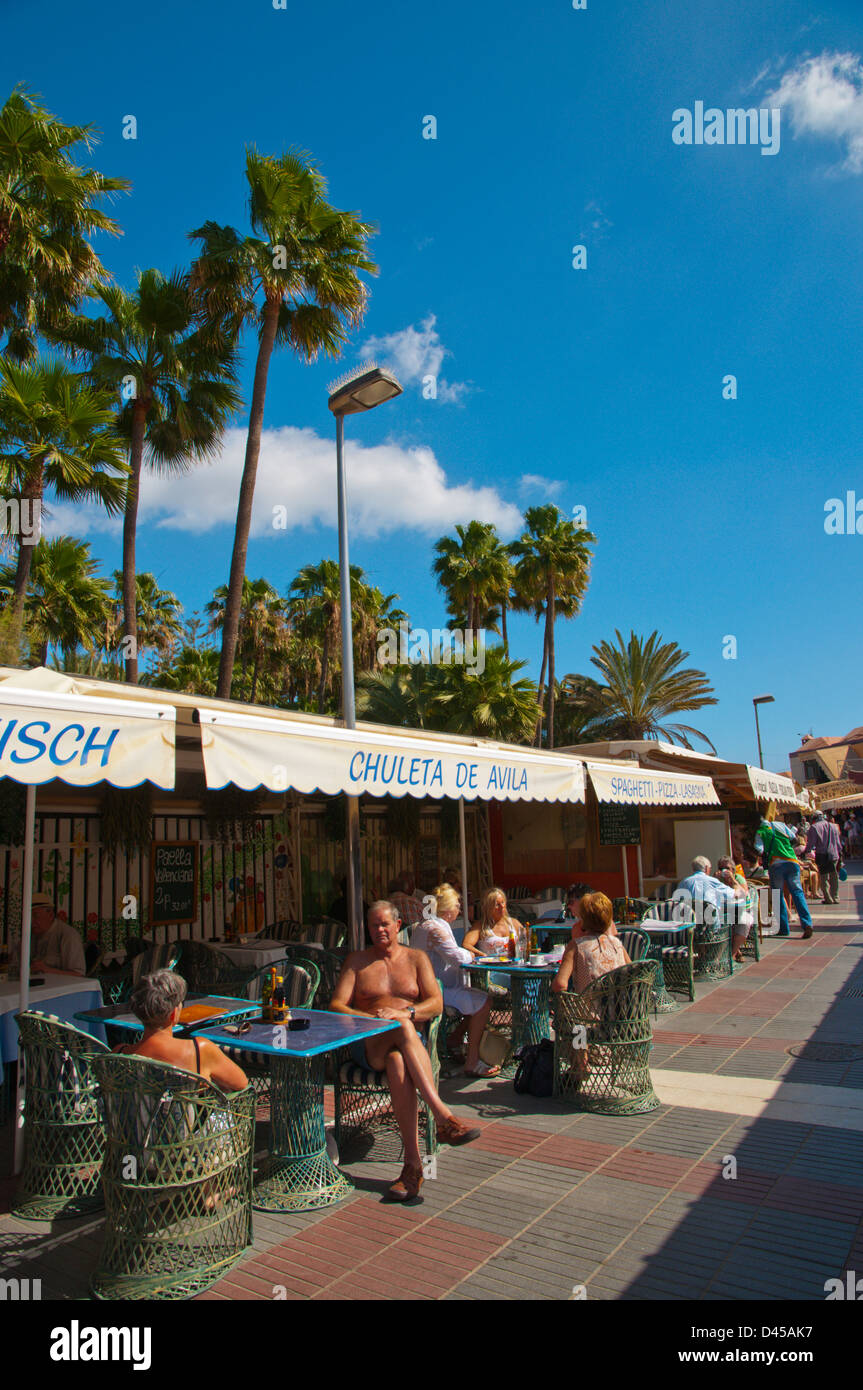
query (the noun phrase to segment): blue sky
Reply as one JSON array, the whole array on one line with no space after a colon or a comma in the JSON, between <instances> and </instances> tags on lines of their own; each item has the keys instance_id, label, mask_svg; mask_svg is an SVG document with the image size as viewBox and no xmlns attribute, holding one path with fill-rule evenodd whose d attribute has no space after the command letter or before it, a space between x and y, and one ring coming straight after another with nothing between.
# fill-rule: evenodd
<instances>
[{"instance_id":1,"label":"blue sky","mask_svg":"<svg viewBox=\"0 0 863 1390\"><path fill-rule=\"evenodd\" d=\"M840 734L861 722L859 612L863 534L826 535L825 503L850 491L863 501L860 424L863 239L863 16L857 3L753 0L593 0L580 12L568 0L350 4L274 7L271 0L150 0L145 10L88 0L77 6L7 2L4 8L3 89L22 81L65 120L92 121L103 134L93 162L134 185L116 207L125 236L100 242L101 255L120 282L131 283L136 267L185 265L191 252L186 232L210 218L244 228L244 145L275 153L293 144L314 153L335 201L379 225L369 313L338 364L278 358L271 367L255 529L247 570L284 588L302 564L336 554L334 460L326 384L372 351L406 376L406 395L364 419L348 420L352 558L386 591L398 592L415 625L440 626L445 610L430 573L434 540L476 515L514 536L523 507L553 499L565 512L583 504L598 541L590 591L579 619L558 629L558 673L589 669L591 644L630 628L676 640L713 682L721 703L693 718L726 756L756 761L752 695L774 694L761 719L766 764L782 770L801 733ZM194 611L227 576L245 421L238 418L220 462L183 480L150 482L143 493L137 560ZM771 157L754 145L675 145L671 113L695 105L781 109L781 146ZM120 563L119 532L95 515L56 510L54 528L88 537L107 571ZM538 675L542 634L530 619L513 620L510 643ZM290 528L272 530L272 506L288 506ZM438 375L438 399L423 400L421 378ZM573 245L587 246L587 269L572 269ZM122 139L123 117L136 116L137 140ZM737 400L723 400L723 377L737 377ZM255 353L247 342L244 377L247 399ZM437 117L437 140L423 139L425 116ZM736 637L737 659L722 659L726 637Z\"/></svg>"}]
</instances>

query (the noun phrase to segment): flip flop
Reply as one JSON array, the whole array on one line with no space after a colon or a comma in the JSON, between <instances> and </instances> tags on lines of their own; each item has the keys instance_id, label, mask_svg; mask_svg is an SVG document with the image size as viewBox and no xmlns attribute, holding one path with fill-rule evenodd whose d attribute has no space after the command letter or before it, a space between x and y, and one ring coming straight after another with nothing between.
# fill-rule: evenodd
<instances>
[{"instance_id":1,"label":"flip flop","mask_svg":"<svg viewBox=\"0 0 863 1390\"><path fill-rule=\"evenodd\" d=\"M491 1066L480 1060L477 1065L476 1069L469 1069L465 1066L464 1075L475 1078L484 1078L497 1076L501 1070L500 1066Z\"/></svg>"}]
</instances>

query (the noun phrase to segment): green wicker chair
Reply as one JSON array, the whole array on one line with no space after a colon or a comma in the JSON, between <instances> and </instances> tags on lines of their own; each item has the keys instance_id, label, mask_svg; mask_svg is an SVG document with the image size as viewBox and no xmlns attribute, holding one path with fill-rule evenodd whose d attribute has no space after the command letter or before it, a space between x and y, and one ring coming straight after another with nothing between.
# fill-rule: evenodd
<instances>
[{"instance_id":1,"label":"green wicker chair","mask_svg":"<svg viewBox=\"0 0 863 1390\"><path fill-rule=\"evenodd\" d=\"M751 913L753 921L740 952L744 958L751 958L757 961L761 958L762 929L759 896L757 890L754 886L749 886L748 898L742 910Z\"/></svg>"},{"instance_id":2,"label":"green wicker chair","mask_svg":"<svg viewBox=\"0 0 863 1390\"><path fill-rule=\"evenodd\" d=\"M661 920L669 923L686 921L685 933L670 930L667 935L659 932L650 934L650 945L647 958L661 962L666 990L675 993L686 993L692 1002L695 998L694 967L694 923L691 919L691 912L669 898L665 901L652 903L642 920Z\"/></svg>"},{"instance_id":3,"label":"green wicker chair","mask_svg":"<svg viewBox=\"0 0 863 1390\"><path fill-rule=\"evenodd\" d=\"M254 1093L252 1088L227 1096L208 1080L180 1069L130 1055L108 1054L94 1059L93 1070L102 1095L106 1141L103 1181L106 1212L105 1242L90 1287L96 1299L161 1300L192 1298L224 1275L247 1252L252 1240L252 1166L254 1150Z\"/></svg>"},{"instance_id":4,"label":"green wicker chair","mask_svg":"<svg viewBox=\"0 0 863 1390\"><path fill-rule=\"evenodd\" d=\"M732 927L730 923L718 921L710 924L704 923L695 926L693 942L694 950L693 979L698 980L716 981L730 977L733 973L732 940Z\"/></svg>"},{"instance_id":5,"label":"green wicker chair","mask_svg":"<svg viewBox=\"0 0 863 1390\"><path fill-rule=\"evenodd\" d=\"M311 1009L319 984L320 976L318 965L306 959L286 957L258 970L241 997L260 1002L264 983L273 968L282 977L289 1008ZM236 1061L246 1073L259 1102L269 1103L271 1055L266 1053L250 1052L246 1049L233 1049L229 1043L221 1043L222 1049Z\"/></svg>"},{"instance_id":6,"label":"green wicker chair","mask_svg":"<svg viewBox=\"0 0 863 1390\"><path fill-rule=\"evenodd\" d=\"M554 1096L579 1110L610 1115L631 1115L653 1110L660 1104L652 1086L648 1059L652 1043L650 1015L656 966L653 961L642 960L604 974L581 993L562 993L553 996L554 1046ZM580 1039L575 1029L584 1029Z\"/></svg>"},{"instance_id":7,"label":"green wicker chair","mask_svg":"<svg viewBox=\"0 0 863 1390\"><path fill-rule=\"evenodd\" d=\"M17 1016L25 1081L24 1163L12 1210L19 1219L48 1221L73 1218L102 1209L103 1199L100 1173L104 1150L104 1137L96 1084L92 1070L93 1061L108 1051L98 1040L53 1016L37 1011L26 1011Z\"/></svg>"},{"instance_id":8,"label":"green wicker chair","mask_svg":"<svg viewBox=\"0 0 863 1390\"><path fill-rule=\"evenodd\" d=\"M632 962L640 961L648 956L650 945L650 936L636 927L620 927L617 932L618 937Z\"/></svg>"},{"instance_id":9,"label":"green wicker chair","mask_svg":"<svg viewBox=\"0 0 863 1390\"><path fill-rule=\"evenodd\" d=\"M118 1004L127 1002L140 979L147 974L163 968L173 970L179 961L181 943L153 946L128 960L122 966L96 971L96 977L100 982L104 1003Z\"/></svg>"},{"instance_id":10,"label":"green wicker chair","mask_svg":"<svg viewBox=\"0 0 863 1390\"><path fill-rule=\"evenodd\" d=\"M334 1076L335 1134L340 1153L361 1148L360 1157L398 1160L402 1157L403 1148L393 1112L386 1072L374 1072L361 1067L354 1060L337 1061ZM420 1143L428 1155L436 1154L438 1148L436 1125L433 1115L422 1098L418 1097ZM439 1082L438 1035L440 1016L429 1021L424 1031L424 1040L430 1056L435 1086Z\"/></svg>"},{"instance_id":11,"label":"green wicker chair","mask_svg":"<svg viewBox=\"0 0 863 1390\"><path fill-rule=\"evenodd\" d=\"M216 948L198 940L188 939L178 943L181 952L176 967L177 971L187 982L190 993L212 993L234 998L245 997L247 988L252 984L259 972L259 968L256 964L239 965L230 957Z\"/></svg>"}]
</instances>

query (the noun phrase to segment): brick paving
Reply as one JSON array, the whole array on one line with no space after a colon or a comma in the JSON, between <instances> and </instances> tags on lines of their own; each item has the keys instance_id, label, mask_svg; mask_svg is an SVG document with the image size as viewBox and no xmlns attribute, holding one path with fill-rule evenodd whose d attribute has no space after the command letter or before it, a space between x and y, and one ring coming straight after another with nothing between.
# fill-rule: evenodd
<instances>
[{"instance_id":1,"label":"brick paving","mask_svg":"<svg viewBox=\"0 0 863 1390\"><path fill-rule=\"evenodd\" d=\"M589 1300L823 1300L825 1280L863 1269L863 1133L820 1124L667 1104L643 1116L616 1118L572 1113L555 1102L516 1096L510 1082L452 1078L441 1085L449 1105L481 1129L481 1138L469 1147L439 1152L436 1180L426 1181L420 1202L396 1207L381 1200L398 1167L391 1162L345 1162L357 1188L350 1200L328 1211L287 1216L255 1213L254 1248L203 1300L569 1300L583 1286ZM857 1092L863 1085L863 1053L859 1060L813 1061L788 1055L789 1047L808 1041L859 1045L863 1020L863 865L854 865L841 908L815 909L816 934L808 941L766 939L762 961L749 963L730 980L697 987L697 1000L655 1020L653 1066L685 1077L741 1077L808 1084ZM0 1216L0 1271L42 1280L43 1298L82 1299L102 1241L101 1218L49 1226ZM7 1213L11 1183L0 1184L0 1208Z\"/></svg>"}]
</instances>

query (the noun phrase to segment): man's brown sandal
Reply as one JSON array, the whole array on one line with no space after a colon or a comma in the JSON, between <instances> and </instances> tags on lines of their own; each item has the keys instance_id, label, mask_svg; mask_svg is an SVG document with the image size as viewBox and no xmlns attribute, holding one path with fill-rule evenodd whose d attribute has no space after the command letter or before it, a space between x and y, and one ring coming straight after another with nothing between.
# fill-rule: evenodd
<instances>
[{"instance_id":1,"label":"man's brown sandal","mask_svg":"<svg viewBox=\"0 0 863 1390\"><path fill-rule=\"evenodd\" d=\"M481 1131L477 1128L471 1128L454 1116L449 1120L437 1126L437 1135L439 1142L455 1146L465 1144L473 1141L480 1137Z\"/></svg>"},{"instance_id":2,"label":"man's brown sandal","mask_svg":"<svg viewBox=\"0 0 863 1390\"><path fill-rule=\"evenodd\" d=\"M405 1163L398 1179L389 1187L388 1196L391 1201L407 1201L417 1197L424 1180L422 1168L418 1168Z\"/></svg>"}]
</instances>

